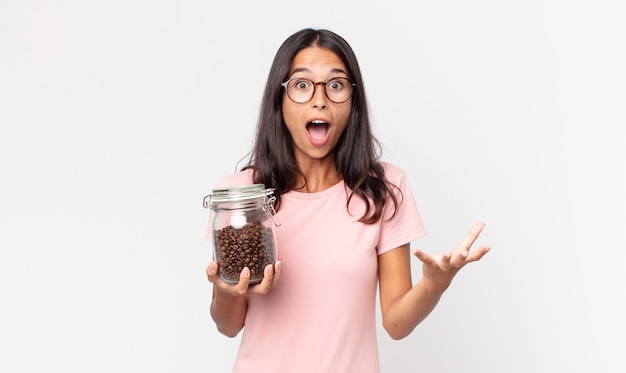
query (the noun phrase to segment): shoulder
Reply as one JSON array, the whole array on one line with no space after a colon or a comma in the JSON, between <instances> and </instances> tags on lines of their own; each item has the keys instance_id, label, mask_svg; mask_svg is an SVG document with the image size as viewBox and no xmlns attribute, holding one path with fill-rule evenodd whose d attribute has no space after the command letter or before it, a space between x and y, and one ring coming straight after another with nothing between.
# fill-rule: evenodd
<instances>
[{"instance_id":1,"label":"shoulder","mask_svg":"<svg viewBox=\"0 0 626 373\"><path fill-rule=\"evenodd\" d=\"M400 167L394 164L386 162L380 162L380 164L383 168L385 171L385 173L399 174L403 174L404 172Z\"/></svg>"},{"instance_id":2,"label":"shoulder","mask_svg":"<svg viewBox=\"0 0 626 373\"><path fill-rule=\"evenodd\" d=\"M231 174L224 177L216 184L215 188L223 188L240 186L252 184L253 182L253 169L247 169L242 171Z\"/></svg>"},{"instance_id":3,"label":"shoulder","mask_svg":"<svg viewBox=\"0 0 626 373\"><path fill-rule=\"evenodd\" d=\"M380 162L380 164L384 170L385 178L390 182L394 184L401 183L405 182L406 176L404 171L397 165L385 162Z\"/></svg>"}]
</instances>

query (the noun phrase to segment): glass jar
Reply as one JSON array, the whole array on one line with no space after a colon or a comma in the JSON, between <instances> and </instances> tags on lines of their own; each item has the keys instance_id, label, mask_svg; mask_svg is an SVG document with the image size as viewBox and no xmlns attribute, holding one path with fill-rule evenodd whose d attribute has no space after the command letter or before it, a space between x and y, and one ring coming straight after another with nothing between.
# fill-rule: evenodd
<instances>
[{"instance_id":1,"label":"glass jar","mask_svg":"<svg viewBox=\"0 0 626 373\"><path fill-rule=\"evenodd\" d=\"M203 206L212 210L213 214L211 226L212 230L213 259L218 262L220 278L228 284L237 284L242 270L246 266L250 271L250 285L260 283L264 276L264 268L268 265L274 263L277 253L274 228L280 226L275 216L274 203L276 198L273 194L275 189L266 189L263 183L220 189L214 189L211 194L204 197Z\"/></svg>"}]
</instances>

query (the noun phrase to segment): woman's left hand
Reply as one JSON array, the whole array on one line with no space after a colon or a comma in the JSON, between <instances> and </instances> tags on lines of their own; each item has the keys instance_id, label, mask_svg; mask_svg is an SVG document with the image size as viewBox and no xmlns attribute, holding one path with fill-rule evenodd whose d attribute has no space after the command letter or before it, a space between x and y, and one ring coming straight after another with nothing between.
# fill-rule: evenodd
<instances>
[{"instance_id":1,"label":"woman's left hand","mask_svg":"<svg viewBox=\"0 0 626 373\"><path fill-rule=\"evenodd\" d=\"M471 247L484 228L485 224L481 222L474 225L460 244L454 249L441 255L433 255L427 254L418 249L413 252L423 264L422 280L429 291L443 293L448 287L457 273L465 264L480 260L490 249L490 245L481 245L477 250L470 251Z\"/></svg>"}]
</instances>

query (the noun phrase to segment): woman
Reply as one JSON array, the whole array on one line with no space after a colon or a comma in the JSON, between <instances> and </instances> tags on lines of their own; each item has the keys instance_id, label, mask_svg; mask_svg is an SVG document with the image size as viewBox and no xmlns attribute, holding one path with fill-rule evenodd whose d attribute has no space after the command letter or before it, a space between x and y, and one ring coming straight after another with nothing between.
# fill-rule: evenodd
<instances>
[{"instance_id":1,"label":"woman","mask_svg":"<svg viewBox=\"0 0 626 373\"><path fill-rule=\"evenodd\" d=\"M248 164L242 171L224 178L217 187L259 183L276 189L278 217L282 224L276 231L279 260L265 268L264 279L260 284L248 287L249 269L243 268L238 285L228 285L219 279L217 262L212 261L207 268L207 277L214 285L211 313L219 331L232 337L244 330L234 372L379 372L375 328L376 288L378 284L383 326L393 339L404 338L431 312L459 269L467 263L478 260L490 249L487 245L470 252L470 248L484 226L481 222L474 226L463 241L452 251L439 256L432 256L418 250L414 253L423 263L423 277L413 286L411 277L409 243L423 235L425 231L404 173L397 167L378 160L378 144L371 131L365 94L357 59L346 41L330 31L305 29L289 37L278 50L271 69L264 94L254 147Z\"/></svg>"}]
</instances>

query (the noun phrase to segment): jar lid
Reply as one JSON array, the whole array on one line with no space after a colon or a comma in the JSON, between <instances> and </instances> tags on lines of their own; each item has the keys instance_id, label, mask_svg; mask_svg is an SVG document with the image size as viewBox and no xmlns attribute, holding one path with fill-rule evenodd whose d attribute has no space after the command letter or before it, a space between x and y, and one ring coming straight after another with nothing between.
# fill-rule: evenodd
<instances>
[{"instance_id":1,"label":"jar lid","mask_svg":"<svg viewBox=\"0 0 626 373\"><path fill-rule=\"evenodd\" d=\"M265 184L250 184L252 185L247 185L230 187L221 189L214 189L212 193L212 198L211 198L213 202L226 202L239 201L258 198L266 195Z\"/></svg>"},{"instance_id":2,"label":"jar lid","mask_svg":"<svg viewBox=\"0 0 626 373\"><path fill-rule=\"evenodd\" d=\"M269 197L269 200L265 198L274 193L274 188L266 189L264 184L251 184L247 185L237 186L213 190L212 194L205 196L203 202L205 208L213 207L218 204L223 203L241 202L248 203L253 203L264 202L273 203L275 197Z\"/></svg>"},{"instance_id":3,"label":"jar lid","mask_svg":"<svg viewBox=\"0 0 626 373\"><path fill-rule=\"evenodd\" d=\"M274 203L277 198L273 195L276 188L265 188L265 184L251 184L249 185L237 186L219 189L214 189L211 194L204 197L203 202L204 208L218 209L217 204L224 203L228 206L228 203L234 203L238 204L238 208L244 207L249 207L253 205L257 205L262 202L264 211L269 211L273 221L277 227L281 225L276 218L276 212L274 208Z\"/></svg>"}]
</instances>

